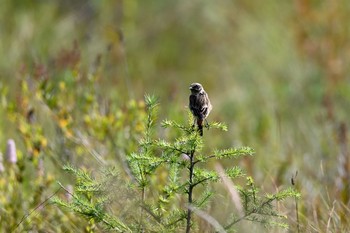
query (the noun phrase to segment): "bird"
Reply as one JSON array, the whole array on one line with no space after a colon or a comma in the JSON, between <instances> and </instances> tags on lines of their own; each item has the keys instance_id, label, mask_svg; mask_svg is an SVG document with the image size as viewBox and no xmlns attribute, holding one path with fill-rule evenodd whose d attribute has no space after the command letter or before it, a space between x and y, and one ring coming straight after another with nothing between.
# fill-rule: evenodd
<instances>
[{"instance_id":1,"label":"bird","mask_svg":"<svg viewBox=\"0 0 350 233\"><path fill-rule=\"evenodd\" d=\"M198 129L200 136L203 136L203 121L206 121L206 125L209 126L207 121L206 119L211 111L212 110L212 106L209 99L208 95L201 84L199 83L192 83L189 88L191 92L190 96L189 97L189 107L195 119L193 126L194 128L195 123L197 123Z\"/></svg>"}]
</instances>

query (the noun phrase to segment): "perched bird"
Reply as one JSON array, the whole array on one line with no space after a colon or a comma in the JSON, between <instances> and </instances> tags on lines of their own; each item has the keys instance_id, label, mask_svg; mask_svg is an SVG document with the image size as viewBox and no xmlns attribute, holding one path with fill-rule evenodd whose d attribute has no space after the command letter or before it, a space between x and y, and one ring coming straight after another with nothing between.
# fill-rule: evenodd
<instances>
[{"instance_id":1,"label":"perched bird","mask_svg":"<svg viewBox=\"0 0 350 233\"><path fill-rule=\"evenodd\" d=\"M195 118L195 121L197 124L200 135L203 136L203 121L205 120L208 126L206 119L212 109L212 106L209 99L208 95L203 88L201 84L197 83L192 83L189 88L191 90L191 94L189 97L189 107L192 113Z\"/></svg>"}]
</instances>

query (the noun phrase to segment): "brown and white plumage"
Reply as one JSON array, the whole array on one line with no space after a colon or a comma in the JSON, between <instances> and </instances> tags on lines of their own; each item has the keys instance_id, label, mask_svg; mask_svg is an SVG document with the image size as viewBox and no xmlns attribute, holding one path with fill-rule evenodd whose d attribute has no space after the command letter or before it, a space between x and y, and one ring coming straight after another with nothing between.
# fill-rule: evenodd
<instances>
[{"instance_id":1,"label":"brown and white plumage","mask_svg":"<svg viewBox=\"0 0 350 233\"><path fill-rule=\"evenodd\" d=\"M197 83L192 83L190 86L191 94L189 98L189 107L196 120L198 128L199 131L201 136L203 135L203 121L207 118L209 114L212 109L212 106L209 99L208 95L205 91L201 84Z\"/></svg>"}]
</instances>

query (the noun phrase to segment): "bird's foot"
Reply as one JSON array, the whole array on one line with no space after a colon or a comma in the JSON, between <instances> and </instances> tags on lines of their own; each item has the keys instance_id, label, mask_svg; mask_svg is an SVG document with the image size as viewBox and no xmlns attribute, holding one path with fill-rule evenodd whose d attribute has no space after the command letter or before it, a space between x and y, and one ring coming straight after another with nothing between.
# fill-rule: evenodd
<instances>
[{"instance_id":1,"label":"bird's foot","mask_svg":"<svg viewBox=\"0 0 350 233\"><path fill-rule=\"evenodd\" d=\"M209 131L210 127L210 126L207 120L205 120L205 126Z\"/></svg>"}]
</instances>

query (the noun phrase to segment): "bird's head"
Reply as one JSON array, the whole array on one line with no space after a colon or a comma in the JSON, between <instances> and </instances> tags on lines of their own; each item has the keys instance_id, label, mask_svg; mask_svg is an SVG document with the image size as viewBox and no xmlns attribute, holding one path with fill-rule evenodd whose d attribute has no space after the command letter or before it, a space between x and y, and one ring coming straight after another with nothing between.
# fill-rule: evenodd
<instances>
[{"instance_id":1,"label":"bird's head","mask_svg":"<svg viewBox=\"0 0 350 233\"><path fill-rule=\"evenodd\" d=\"M199 93L203 91L203 88L201 84L199 83L192 83L189 88L193 94Z\"/></svg>"}]
</instances>

